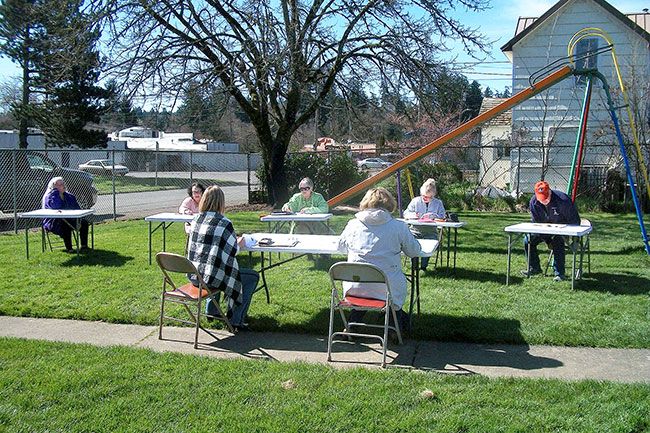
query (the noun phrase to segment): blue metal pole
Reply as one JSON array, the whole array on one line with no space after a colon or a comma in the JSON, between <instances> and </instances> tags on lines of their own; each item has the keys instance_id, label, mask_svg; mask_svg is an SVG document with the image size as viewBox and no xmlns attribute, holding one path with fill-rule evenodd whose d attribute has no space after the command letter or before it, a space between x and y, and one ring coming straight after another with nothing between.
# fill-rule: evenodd
<instances>
[{"instance_id":1,"label":"blue metal pole","mask_svg":"<svg viewBox=\"0 0 650 433\"><path fill-rule=\"evenodd\" d=\"M635 207L637 217L639 224L646 252L650 256L650 246L647 233L645 227L641 208L636 191L634 179L631 170L618 120L616 114L616 109L613 103L607 82L604 76L596 70L597 71L581 71L584 72L593 73L593 75L599 78L603 84L603 88L606 94L609 111L611 117L614 124L615 130L621 153L626 169L627 180L630 185L631 194Z\"/></svg>"}]
</instances>

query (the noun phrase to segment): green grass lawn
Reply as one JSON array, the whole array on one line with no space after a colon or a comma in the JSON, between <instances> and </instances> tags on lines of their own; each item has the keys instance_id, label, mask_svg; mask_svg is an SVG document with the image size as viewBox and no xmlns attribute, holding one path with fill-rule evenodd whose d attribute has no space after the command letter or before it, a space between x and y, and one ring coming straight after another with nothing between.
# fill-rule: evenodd
<instances>
[{"instance_id":1,"label":"green grass lawn","mask_svg":"<svg viewBox=\"0 0 650 433\"><path fill-rule=\"evenodd\" d=\"M133 192L139 192L174 189L183 189L188 187L191 183L189 178L167 177L149 178L133 177L128 176L115 176L115 191L120 193ZM105 194L113 194L113 189L112 178L105 176L94 176L94 183L100 195ZM231 186L244 185L245 183L219 179L194 178L191 182L199 182L207 186L214 184L221 186Z\"/></svg>"},{"instance_id":2,"label":"green grass lawn","mask_svg":"<svg viewBox=\"0 0 650 433\"><path fill-rule=\"evenodd\" d=\"M413 337L417 339L476 342L496 342L580 346L650 348L650 259L644 252L634 215L617 216L602 214L584 215L592 220L595 229L591 237L592 271L571 290L569 282L554 283L550 277L522 278L516 274L505 287L506 241L503 226L526 220L526 214L461 213L468 225L459 231L458 271L455 277L436 271L426 273L421 280L422 314L415 318ZM96 226L96 250L83 255L80 259L60 251L40 253L40 232L30 233L32 252L29 262L24 258L24 234L0 236L0 261L5 263L0 286L0 314L9 315L82 319L126 323L155 324L159 310L161 275L157 267L148 265L147 246L147 224L143 221L102 223ZM262 291L255 296L250 312L250 323L255 330L264 330L326 334L329 309L329 281L326 270L337 259L320 258L315 261L302 258L268 271L267 279L271 287L271 303L267 304ZM240 233L267 230L256 211L229 214ZM168 232L168 250L182 253L185 236L181 225L174 225ZM519 242L513 264L515 272L524 267L523 248ZM334 216L332 225L339 233L351 215ZM239 261L245 267L249 262L246 254ZM159 249L162 242L158 236L154 241Z\"/></svg>"},{"instance_id":3,"label":"green grass lawn","mask_svg":"<svg viewBox=\"0 0 650 433\"><path fill-rule=\"evenodd\" d=\"M490 379L478 376L462 377L391 369L386 371L360 369L338 370L325 366L257 361L219 360L188 355L155 353L151 351L119 347L100 348L83 345L9 339L0 340L0 432L300 432L591 432L645 432L650 428L650 387L642 384L632 385L585 381L574 382L554 380Z\"/></svg>"}]
</instances>

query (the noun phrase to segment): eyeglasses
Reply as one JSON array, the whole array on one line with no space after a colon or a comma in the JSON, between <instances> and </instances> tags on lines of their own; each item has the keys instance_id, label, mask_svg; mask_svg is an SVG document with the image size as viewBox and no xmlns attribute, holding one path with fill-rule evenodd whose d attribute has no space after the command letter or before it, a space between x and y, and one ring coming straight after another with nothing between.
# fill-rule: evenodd
<instances>
[{"instance_id":1,"label":"eyeglasses","mask_svg":"<svg viewBox=\"0 0 650 433\"><path fill-rule=\"evenodd\" d=\"M300 187L299 190L302 191L308 191L312 188L308 187Z\"/></svg>"}]
</instances>

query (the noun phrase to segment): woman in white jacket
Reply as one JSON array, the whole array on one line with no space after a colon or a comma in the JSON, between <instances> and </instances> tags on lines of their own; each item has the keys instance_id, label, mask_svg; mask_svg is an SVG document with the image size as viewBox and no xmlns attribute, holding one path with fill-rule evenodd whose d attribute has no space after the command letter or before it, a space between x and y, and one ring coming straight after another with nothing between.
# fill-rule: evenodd
<instances>
[{"instance_id":1,"label":"woman in white jacket","mask_svg":"<svg viewBox=\"0 0 650 433\"><path fill-rule=\"evenodd\" d=\"M400 325L404 325L407 317L402 308L407 296L407 281L402 269L400 254L403 252L411 258L420 255L422 251L419 243L404 222L394 219L391 214L396 208L396 201L385 188L374 188L367 191L360 204L360 212L355 214L355 218L349 221L340 237L340 246L348 250L348 261L374 264L383 270L389 279L394 304L398 307L398 318ZM345 293L354 296L385 300L385 285L378 283L351 283L345 287ZM353 311L350 318L352 322L361 320L364 311Z\"/></svg>"}]
</instances>

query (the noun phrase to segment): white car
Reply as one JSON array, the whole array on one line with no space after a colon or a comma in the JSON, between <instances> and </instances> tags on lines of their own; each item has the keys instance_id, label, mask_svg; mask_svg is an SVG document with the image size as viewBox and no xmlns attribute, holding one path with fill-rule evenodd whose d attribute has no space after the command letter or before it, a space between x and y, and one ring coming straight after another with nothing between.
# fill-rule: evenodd
<instances>
[{"instance_id":1,"label":"white car","mask_svg":"<svg viewBox=\"0 0 650 433\"><path fill-rule=\"evenodd\" d=\"M359 168L366 169L376 169L374 168L384 169L392 164L383 160L379 158L367 158L356 162Z\"/></svg>"},{"instance_id":2,"label":"white car","mask_svg":"<svg viewBox=\"0 0 650 433\"><path fill-rule=\"evenodd\" d=\"M87 172L96 175L110 175L113 173L116 175L124 176L130 171L126 166L117 164L114 166L112 165L111 160L105 159L99 159L97 160L90 160L78 166L79 170Z\"/></svg>"}]
</instances>

